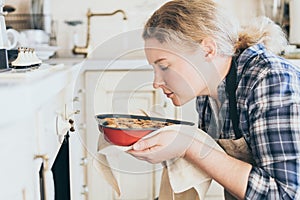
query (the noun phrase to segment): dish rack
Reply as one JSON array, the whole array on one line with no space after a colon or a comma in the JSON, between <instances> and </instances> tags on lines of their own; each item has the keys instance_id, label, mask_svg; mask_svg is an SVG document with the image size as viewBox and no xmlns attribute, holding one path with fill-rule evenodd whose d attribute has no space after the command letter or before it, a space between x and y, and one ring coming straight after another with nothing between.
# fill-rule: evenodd
<instances>
[{"instance_id":1,"label":"dish rack","mask_svg":"<svg viewBox=\"0 0 300 200\"><path fill-rule=\"evenodd\" d=\"M28 29L39 29L44 30L45 28L45 21L50 19L51 21L51 17L50 15L40 14L16 14L12 14L8 13L10 14L5 15L5 22L7 27L12 28L19 31L21 30Z\"/></svg>"}]
</instances>

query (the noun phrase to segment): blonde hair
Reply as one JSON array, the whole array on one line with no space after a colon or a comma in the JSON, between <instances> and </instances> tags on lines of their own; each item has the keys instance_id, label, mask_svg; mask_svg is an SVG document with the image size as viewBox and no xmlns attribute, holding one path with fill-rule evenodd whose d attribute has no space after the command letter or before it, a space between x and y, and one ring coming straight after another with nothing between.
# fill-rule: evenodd
<instances>
[{"instance_id":1,"label":"blonde hair","mask_svg":"<svg viewBox=\"0 0 300 200\"><path fill-rule=\"evenodd\" d=\"M209 37L214 38L218 49L218 53L222 55L232 56L236 53L241 51L252 45L259 43L263 43L267 48L275 53L278 53L284 49L287 42L284 33L281 28L266 17L261 17L252 22L247 26L241 28L238 22L218 4L212 0L174 0L166 3L156 11L152 15L145 25L143 33L144 40L151 38L155 38L162 43L166 42L171 43L179 44L186 49L192 50L198 46L204 38Z\"/></svg>"}]
</instances>

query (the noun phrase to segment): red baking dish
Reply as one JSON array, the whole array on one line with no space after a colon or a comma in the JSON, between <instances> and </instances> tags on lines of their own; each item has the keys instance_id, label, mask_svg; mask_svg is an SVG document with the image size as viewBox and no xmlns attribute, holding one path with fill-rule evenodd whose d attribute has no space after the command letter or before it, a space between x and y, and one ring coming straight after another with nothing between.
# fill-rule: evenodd
<instances>
[{"instance_id":1,"label":"red baking dish","mask_svg":"<svg viewBox=\"0 0 300 200\"><path fill-rule=\"evenodd\" d=\"M143 116L137 115L115 114L100 114L95 116L98 123L98 127L100 132L104 134L107 140L109 141L113 144L121 146L129 146L133 144L140 139L150 133L158 129L158 128L155 127L151 128L119 128L109 127L107 123L106 118L113 118L115 119L120 118L133 119L148 120L168 123L176 124L180 124L193 126L195 124L191 122L169 119L162 118Z\"/></svg>"}]
</instances>

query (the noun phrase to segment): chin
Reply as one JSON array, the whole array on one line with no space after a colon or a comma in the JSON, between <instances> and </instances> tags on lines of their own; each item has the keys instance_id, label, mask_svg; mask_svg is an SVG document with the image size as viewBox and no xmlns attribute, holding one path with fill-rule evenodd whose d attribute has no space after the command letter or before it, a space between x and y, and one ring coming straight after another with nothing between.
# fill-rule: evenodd
<instances>
[{"instance_id":1,"label":"chin","mask_svg":"<svg viewBox=\"0 0 300 200\"><path fill-rule=\"evenodd\" d=\"M184 99L184 100L174 97L176 98L172 98L172 100L171 98L173 105L177 107L182 106L187 103L191 100L193 99Z\"/></svg>"},{"instance_id":2,"label":"chin","mask_svg":"<svg viewBox=\"0 0 300 200\"><path fill-rule=\"evenodd\" d=\"M177 98L176 98L172 99L172 101L173 105L178 107L184 105L186 102L179 101Z\"/></svg>"},{"instance_id":3,"label":"chin","mask_svg":"<svg viewBox=\"0 0 300 200\"><path fill-rule=\"evenodd\" d=\"M181 104L176 102L175 104L173 101L173 105L177 107L179 107L183 105Z\"/></svg>"}]
</instances>

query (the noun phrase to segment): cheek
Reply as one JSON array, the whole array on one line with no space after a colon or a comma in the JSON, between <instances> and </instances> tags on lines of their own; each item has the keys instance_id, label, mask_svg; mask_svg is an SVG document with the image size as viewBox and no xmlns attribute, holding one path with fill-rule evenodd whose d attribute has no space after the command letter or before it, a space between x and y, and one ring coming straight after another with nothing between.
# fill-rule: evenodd
<instances>
[{"instance_id":1,"label":"cheek","mask_svg":"<svg viewBox=\"0 0 300 200\"><path fill-rule=\"evenodd\" d=\"M166 80L170 89L178 95L183 97L184 96L189 96L193 95L197 93L196 88L197 90L197 83L199 83L199 76L194 75L196 74L191 74L187 72L181 73L173 71L170 74L171 79Z\"/></svg>"},{"instance_id":2,"label":"cheek","mask_svg":"<svg viewBox=\"0 0 300 200\"><path fill-rule=\"evenodd\" d=\"M189 69L185 70L183 74L181 75L182 83L183 84L186 91L186 93L193 94L194 96L198 96L203 89L206 88L207 84L205 80L204 79L205 76L197 71L193 68L187 68Z\"/></svg>"},{"instance_id":3,"label":"cheek","mask_svg":"<svg viewBox=\"0 0 300 200\"><path fill-rule=\"evenodd\" d=\"M205 74L200 73L195 70L194 69L194 73L190 73L187 79L189 82L192 88L193 87L195 91L195 94L196 92L199 96L199 91L201 91L205 88L207 87L207 81L205 79Z\"/></svg>"}]
</instances>

